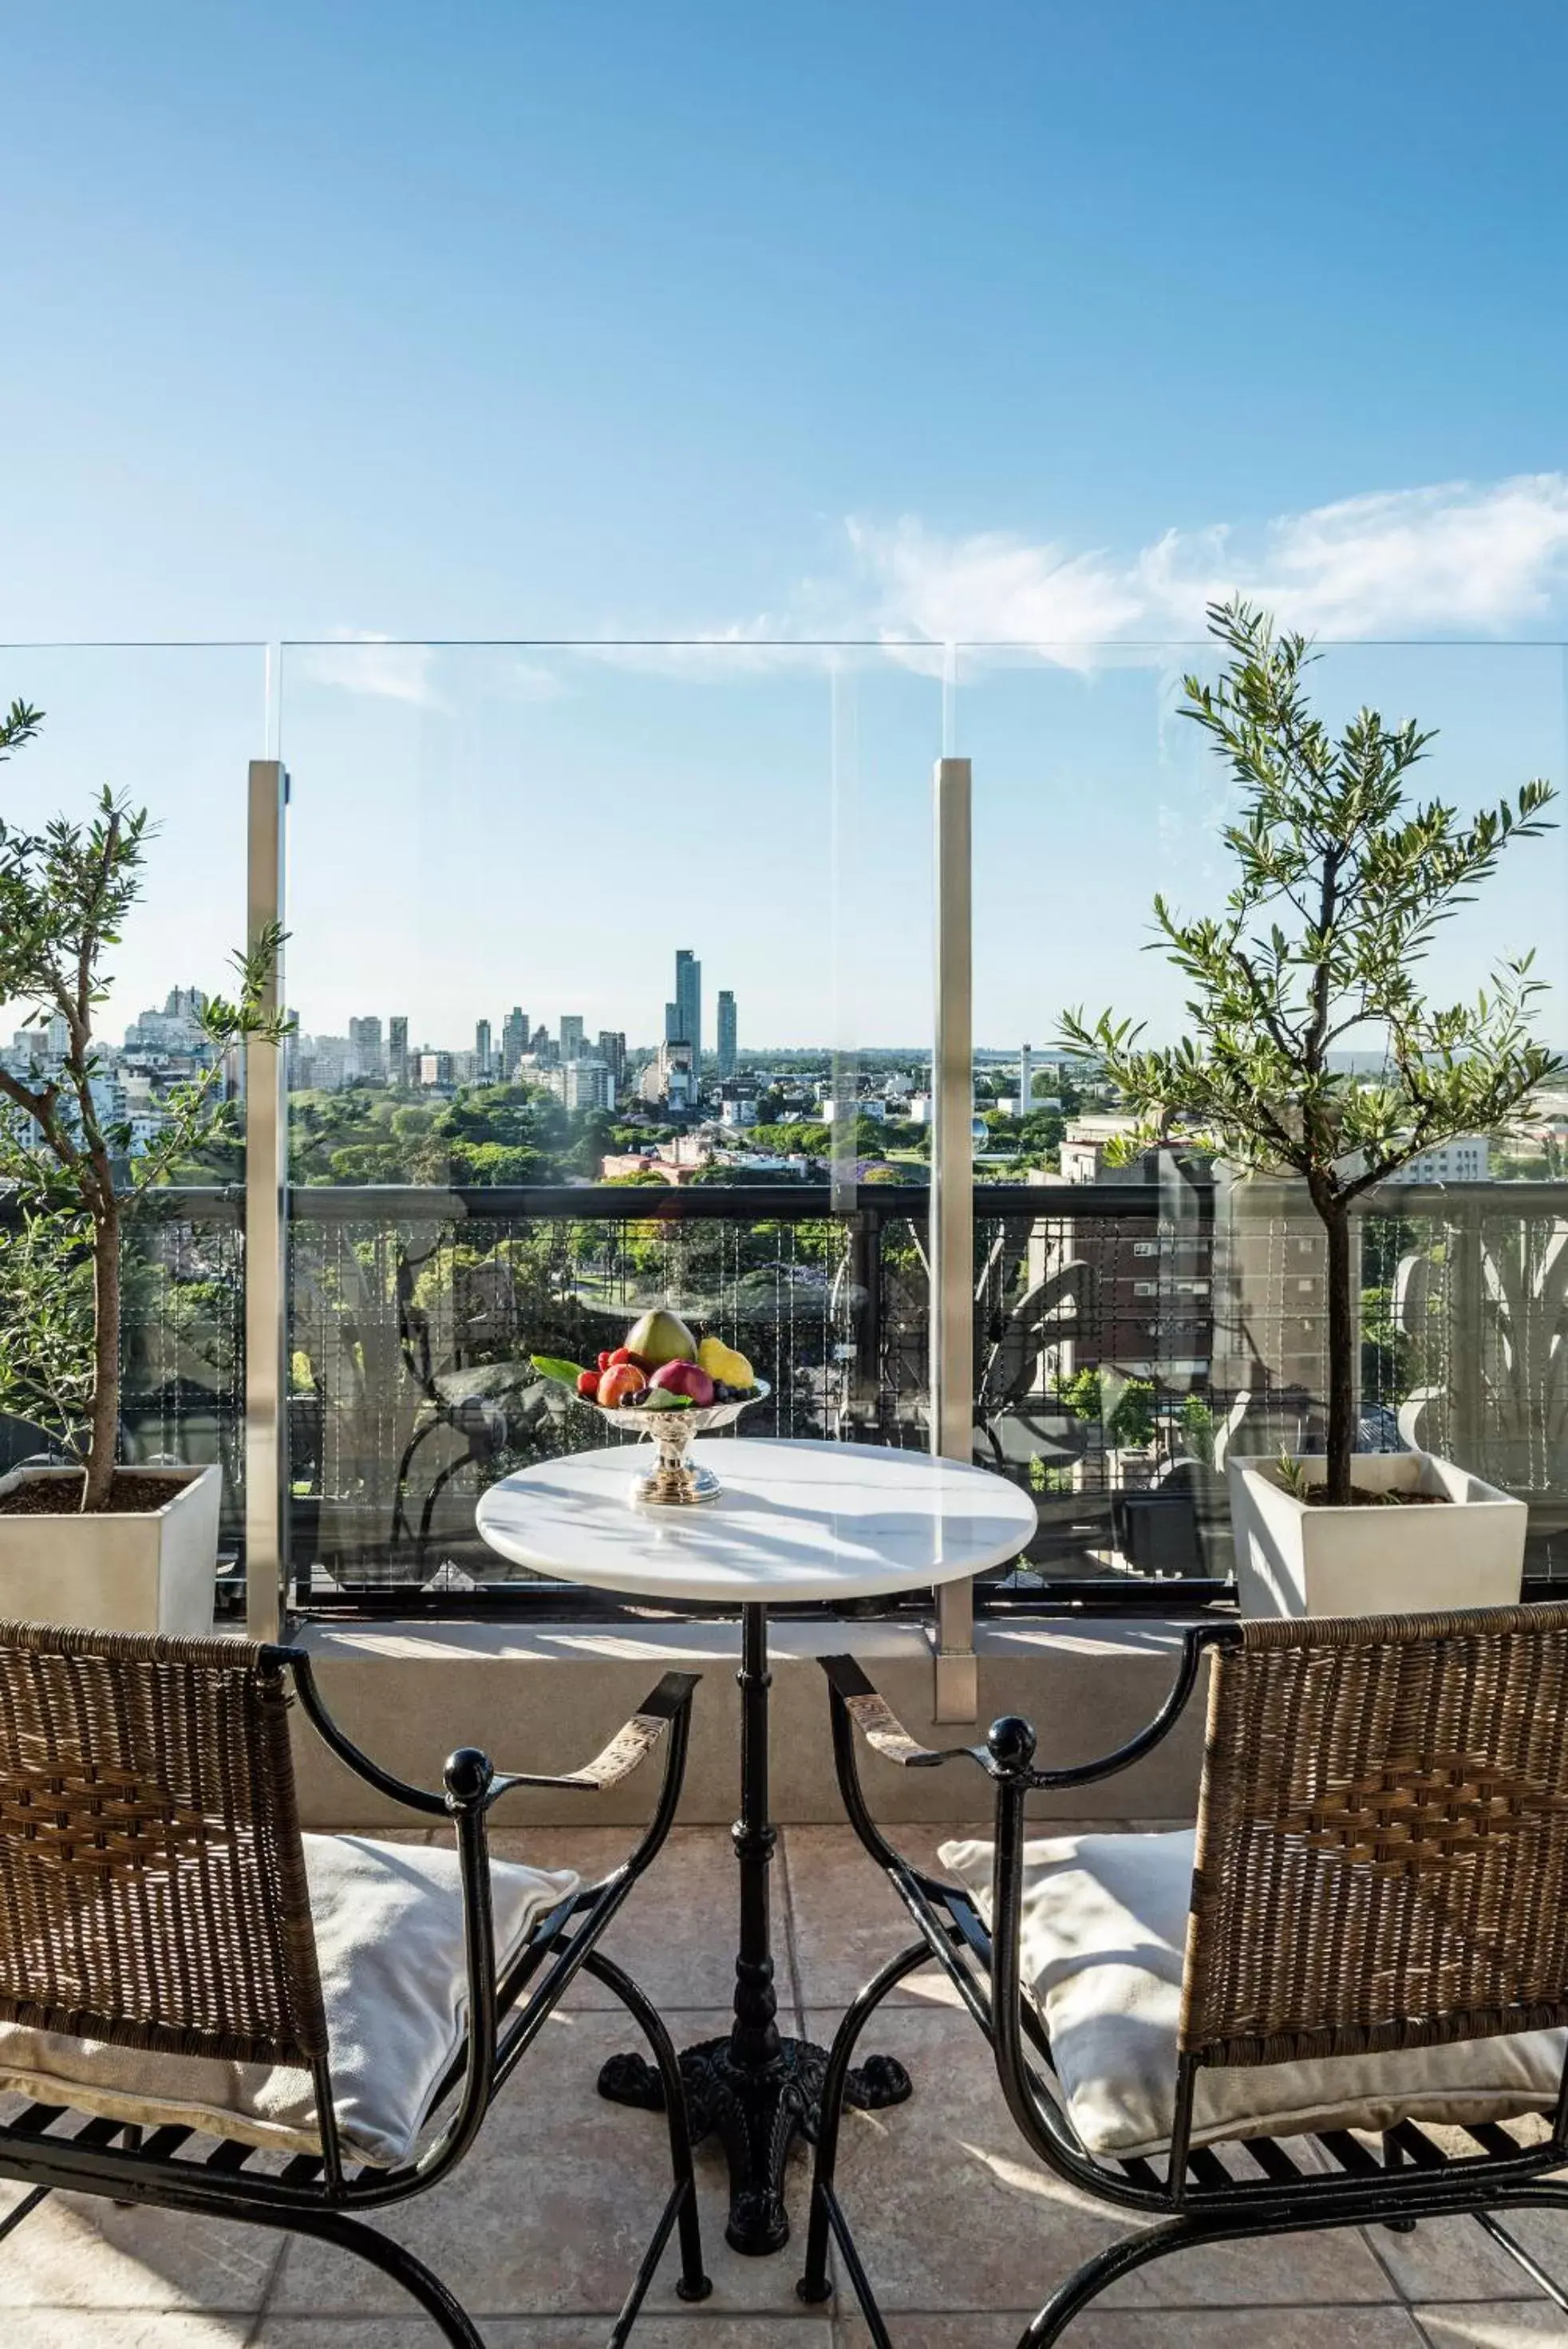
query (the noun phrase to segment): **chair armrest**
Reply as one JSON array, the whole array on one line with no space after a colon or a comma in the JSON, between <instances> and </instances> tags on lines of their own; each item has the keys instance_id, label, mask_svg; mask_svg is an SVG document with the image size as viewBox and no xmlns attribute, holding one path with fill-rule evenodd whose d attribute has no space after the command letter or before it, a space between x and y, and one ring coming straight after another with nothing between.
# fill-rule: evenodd
<instances>
[{"instance_id":1,"label":"chair armrest","mask_svg":"<svg viewBox=\"0 0 1568 2349\"><path fill-rule=\"evenodd\" d=\"M594 1758L574 1772L559 1775L523 1773L497 1774L487 1793L485 1807L514 1788L524 1787L604 1792L624 1781L657 1749L675 1723L687 1717L701 1675L671 1671L663 1677L635 1713Z\"/></svg>"},{"instance_id":2,"label":"chair armrest","mask_svg":"<svg viewBox=\"0 0 1568 2349\"><path fill-rule=\"evenodd\" d=\"M1004 1716L993 1723L983 1744L940 1749L926 1748L902 1724L852 1657L841 1655L820 1659L833 1693L835 1716L845 1718L874 1751L900 1768L934 1767L952 1759L971 1759L995 1780L1021 1779L1032 1789L1065 1789L1114 1775L1141 1759L1162 1742L1180 1718L1196 1682L1202 1655L1209 1647L1234 1641L1239 1635L1234 1624L1216 1621L1187 1629L1174 1683L1156 1715L1130 1739L1107 1754L1082 1764L1038 1769L1033 1765L1037 1739L1033 1724L1018 1716Z\"/></svg>"},{"instance_id":3,"label":"chair armrest","mask_svg":"<svg viewBox=\"0 0 1568 2349\"><path fill-rule=\"evenodd\" d=\"M925 1747L906 1729L852 1656L839 1654L819 1659L835 1697L841 1702L855 1730L881 1758L905 1768L936 1767L950 1760L966 1758L986 1766L984 1750L967 1746L940 1749Z\"/></svg>"},{"instance_id":4,"label":"chair armrest","mask_svg":"<svg viewBox=\"0 0 1568 2349\"><path fill-rule=\"evenodd\" d=\"M383 1768L360 1750L334 1720L316 1682L311 1657L301 1650L286 1651L301 1707L328 1750L358 1778L400 1806L443 1819L450 1814L447 1795L415 1785Z\"/></svg>"},{"instance_id":5,"label":"chair armrest","mask_svg":"<svg viewBox=\"0 0 1568 2349\"><path fill-rule=\"evenodd\" d=\"M689 1746L692 1700L701 1674L667 1673L599 1754L576 1772L559 1775L515 1773L486 1775L475 1798L483 1814L502 1795L518 1787L602 1793L625 1780L662 1744L665 1750L663 1772L650 1821L617 1875L634 1879L648 1868L668 1838L682 1793ZM490 1770L483 1755L451 1756L447 1765L447 1788L452 1795L453 1766L467 1760L472 1769Z\"/></svg>"},{"instance_id":6,"label":"chair armrest","mask_svg":"<svg viewBox=\"0 0 1568 2349\"><path fill-rule=\"evenodd\" d=\"M603 1791L619 1783L656 1749L673 1725L680 1724L681 1754L692 1695L700 1675L668 1673L600 1754L576 1772L563 1775L496 1773L487 1757L472 1749L462 1749L450 1759L443 1790L438 1793L400 1779L364 1754L333 1719L317 1685L309 1655L292 1650L289 1656L302 1708L330 1751L360 1779L401 1806L434 1817L448 1817L454 1805L453 1764L462 1758L456 1778L465 1791L454 1799L487 1809L503 1794L517 1786Z\"/></svg>"},{"instance_id":7,"label":"chair armrest","mask_svg":"<svg viewBox=\"0 0 1568 2349\"><path fill-rule=\"evenodd\" d=\"M992 1723L984 1747L977 1755L999 1785L1021 1785L1026 1790L1061 1790L1077 1787L1118 1774L1144 1757L1161 1744L1182 1715L1196 1682L1203 1654L1211 1647L1236 1644L1241 1635L1235 1623L1218 1621L1189 1627L1183 1634L1181 1653L1173 1684L1155 1716L1129 1739L1109 1753L1088 1762L1054 1768L1033 1767L1037 1736L1032 1723L1019 1716L1004 1716Z\"/></svg>"},{"instance_id":8,"label":"chair armrest","mask_svg":"<svg viewBox=\"0 0 1568 2349\"><path fill-rule=\"evenodd\" d=\"M967 1758L984 1769L990 1767L985 1749L964 1746L943 1750L925 1747L904 1727L851 1656L836 1655L819 1659L830 1688L830 1719L836 1779L847 1820L876 1863L897 1878L907 1877L927 1890L935 1889L888 1841L872 1817L860 1780L856 1746L857 1733L885 1759L902 1768L931 1768L953 1759Z\"/></svg>"}]
</instances>

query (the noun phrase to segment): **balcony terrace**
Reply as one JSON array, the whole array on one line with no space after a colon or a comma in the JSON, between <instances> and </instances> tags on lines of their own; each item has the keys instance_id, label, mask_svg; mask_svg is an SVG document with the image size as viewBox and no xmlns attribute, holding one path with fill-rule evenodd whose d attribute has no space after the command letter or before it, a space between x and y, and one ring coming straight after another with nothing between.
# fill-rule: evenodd
<instances>
[{"instance_id":1,"label":"balcony terrace","mask_svg":"<svg viewBox=\"0 0 1568 2349\"><path fill-rule=\"evenodd\" d=\"M1055 792L1017 834L1019 794L987 807L985 746L1001 771L1040 724L1095 772L1106 739L1156 740L1163 706L1114 664L1090 713L1080 679L981 648L924 673L856 647L805 702L794 667L760 710L714 719L678 663L649 685L589 650L548 655L568 683L518 705L490 649L287 647L287 728L269 667L272 758L250 762L244 839L227 800L213 831L250 937L288 930L288 997L343 985L333 928L347 905L361 948L410 913L400 894L422 848L415 919L388 951L398 984L437 989L475 911L472 840L447 810L516 718L539 758L572 763L561 709L604 678L616 730L680 741L697 773L692 820L722 830L721 770L830 718L835 763L817 826L783 827L781 910L761 906L762 952L794 949L799 905L830 896L822 957L846 998L865 977L854 909L871 836L904 886L931 844L924 792L872 782L871 738L900 774L972 726L977 761L940 760L937 905L907 959L936 986L929 1167L865 1161L858 1051L826 1052L828 1144L806 1178L637 1185L553 1164L546 1179L483 1182L436 1120L465 1093L451 1051L402 1039L363 1071L314 1048L311 1096L356 1092L419 1134L399 1168L318 1154L284 1050L256 1045L219 1157L151 1190L127 1229L122 1456L222 1470L216 1628L297 1642L347 1729L388 1768L433 1785L448 1752L475 1741L539 1774L574 1770L667 1670L702 1673L674 1840L609 1937L685 2043L722 2032L733 1991L738 1610L635 1599L510 1564L481 1535L475 1511L502 1478L601 1446L604 1423L533 1373L535 1353L589 1362L644 1309L667 1304L744 1351L770 1390L742 1434L930 1454L989 1468L1026 1501L1033 1529L981 1577L842 1605L784 1604L773 1625L774 1954L784 2017L818 2040L902 1937L895 1902L844 1824L819 1658L853 1653L919 1741L969 1744L996 1715L1027 1715L1053 1764L1077 1764L1135 1734L1164 1702L1188 1629L1236 1619L1227 1459L1324 1446L1326 1310L1324 1242L1297 1185L1232 1180L1175 1149L1113 1178L1087 1138L1069 1163L973 1164L975 972L999 960L969 929L1034 938L1039 916L1018 876L1031 854L1100 876L1098 976L1127 951L1129 904L1159 863L1140 834L1110 880L1079 795ZM1528 1505L1523 1596L1549 1601L1568 1585L1568 1192L1548 1133L1536 1164L1372 1189L1354 1215L1356 1411L1363 1451L1437 1453ZM1122 2227L1028 2152L952 1984L929 1969L903 1982L877 2030L917 2080L909 2107L851 2115L840 2184L899 2349L1009 2349L1048 2288ZM569 2349L603 2341L660 2195L658 2126L600 2102L594 2081L627 2028L585 1972L455 2177L389 2224L458 2283L494 2349ZM213 2342L358 2349L436 2338L395 2289L334 2251L213 2220L59 2196L4 2242L0 2343L159 2349ZM1470 2220L1444 2214L1407 2233L1368 2224L1189 2251L1116 2286L1069 2337L1107 2348L1513 2349L1568 2333L1557 2305ZM722 2243L723 2167L710 2143L699 2158L714 2298L683 2307L668 2257L635 2338L670 2349L862 2349L873 2340L845 2290L825 2313L794 2298L807 2179L798 2146L789 2171L792 2249L746 2260ZM1044 1826L1186 1825L1197 1802L1202 1737L1198 1708L1114 1788L1043 1791L1030 1813ZM637 1782L584 1810L576 1790L520 1791L494 1850L535 1865L610 1866L649 1804ZM875 1806L925 1866L953 1834L982 1834L971 1780L871 1765ZM306 1830L407 1835L394 1805L351 1778L295 1718L300 1809ZM1190 876L1206 871L1212 812L1189 793L1178 811ZM1535 2211L1516 2230L1552 2274L1567 2267L1561 2220ZM554 781L531 809L557 862L576 845ZM193 759L165 812L185 841L209 808ZM1517 729L1561 718L1532 663ZM1 1423L2 1466L32 1454L36 1429ZM240 728L223 692L207 730L226 759ZM1031 996L1054 1006L1078 974L1054 961ZM575 1147L592 1112L562 1083L558 1107ZM649 849L660 886L680 870L659 842Z\"/></svg>"}]
</instances>

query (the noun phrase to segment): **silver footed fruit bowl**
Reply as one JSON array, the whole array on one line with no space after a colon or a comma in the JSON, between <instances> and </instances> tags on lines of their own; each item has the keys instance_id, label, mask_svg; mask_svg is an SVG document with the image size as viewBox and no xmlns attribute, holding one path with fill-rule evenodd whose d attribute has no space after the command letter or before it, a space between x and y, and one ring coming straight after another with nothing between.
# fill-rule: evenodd
<instances>
[{"instance_id":1,"label":"silver footed fruit bowl","mask_svg":"<svg viewBox=\"0 0 1568 2349\"><path fill-rule=\"evenodd\" d=\"M769 1382L757 1381L749 1393L701 1406L692 1404L683 1408L640 1407L634 1402L614 1407L594 1404L602 1418L621 1432L635 1429L657 1446L658 1457L651 1469L633 1472L631 1496L635 1502L656 1506L688 1506L717 1499L724 1487L711 1468L692 1463L688 1455L696 1436L736 1423L742 1413L772 1393Z\"/></svg>"},{"instance_id":2,"label":"silver footed fruit bowl","mask_svg":"<svg viewBox=\"0 0 1568 2349\"><path fill-rule=\"evenodd\" d=\"M658 1457L652 1468L633 1476L631 1500L655 1506L689 1506L718 1498L723 1485L712 1469L691 1462L691 1447L696 1436L734 1423L747 1409L769 1397L771 1386L756 1378L748 1358L713 1334L698 1340L677 1313L663 1308L643 1315L629 1330L624 1345L600 1353L595 1364L584 1365L560 1358L534 1354L531 1361L541 1376L566 1388L618 1430L646 1436L655 1444Z\"/></svg>"}]
</instances>

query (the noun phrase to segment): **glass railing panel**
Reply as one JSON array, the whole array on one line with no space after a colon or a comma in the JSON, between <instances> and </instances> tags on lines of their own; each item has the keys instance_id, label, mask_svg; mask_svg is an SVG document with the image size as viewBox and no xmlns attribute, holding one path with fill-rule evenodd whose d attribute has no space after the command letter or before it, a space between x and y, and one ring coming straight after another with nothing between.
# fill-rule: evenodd
<instances>
[{"instance_id":1,"label":"glass railing panel","mask_svg":"<svg viewBox=\"0 0 1568 2349\"><path fill-rule=\"evenodd\" d=\"M1464 1136L1410 1168L1369 1202L1358 1232L1360 1424L1363 1444L1432 1450L1531 1504L1526 1574L1559 1579L1568 1569L1568 1421L1559 1262L1567 1247L1568 1076L1548 1080L1511 1130ZM1325 648L1319 667L1324 688L1338 707L1368 703L1437 730L1417 777L1420 792L1469 810L1513 796L1531 777L1568 784L1562 647L1466 644L1453 647L1338 646ZM1432 991L1440 1000L1468 999L1492 987L1496 968L1529 951L1541 992L1532 1008L1534 1030L1558 1052L1568 1052L1568 842L1561 802L1543 839L1513 844L1441 933L1427 965Z\"/></svg>"},{"instance_id":2,"label":"glass railing panel","mask_svg":"<svg viewBox=\"0 0 1568 2349\"><path fill-rule=\"evenodd\" d=\"M994 1219L977 1227L982 1366L976 1444L1038 1493L1042 1532L1030 1557L1045 1585L1227 1576L1231 1568L1222 1463L1230 1451L1321 1450L1326 1423L1324 1229L1299 1184L1218 1182L1168 1150L1110 1163L1123 1105L1087 1063L1058 1055L1063 1011L1112 1009L1165 1044L1188 1032L1187 988L1154 942L1151 906L1157 890L1183 916L1222 912L1234 863L1222 834L1241 804L1235 783L1182 709L1184 675L1216 673L1211 647L975 649L957 656L956 748L974 759L978 1176L1056 1193L1046 1214ZM1568 1491L1554 1271L1568 1231L1557 1210L1568 1092L1552 1079L1527 1103L1515 1131L1460 1137L1369 1199L1356 1220L1355 1289L1358 1436L1362 1448L1432 1447L1532 1501L1530 1572L1561 1571L1560 1514ZM1490 806L1534 775L1564 781L1563 662L1556 646L1324 647L1311 688L1335 730L1363 702L1438 730L1411 795ZM1436 933L1421 975L1436 1001L1472 999L1498 963L1534 947L1536 1033L1568 1050L1564 833L1510 845L1496 873ZM1372 1080L1381 1040L1361 1031L1344 1038L1345 1066Z\"/></svg>"},{"instance_id":3,"label":"glass railing panel","mask_svg":"<svg viewBox=\"0 0 1568 2349\"><path fill-rule=\"evenodd\" d=\"M7 823L36 833L58 817L86 822L105 787L151 820L138 898L103 958L104 998L95 1009L100 1116L131 1129L120 1172L122 1192L145 1176L165 1143L174 1092L212 1062L192 1016L192 992L234 994L233 956L244 942L247 762L265 750L268 672L262 647L17 647L0 649L0 704L23 699L44 712L40 733L5 764L0 787ZM240 1602L244 1526L244 1152L240 1068L232 1061L219 1073L201 1147L169 1165L127 1219L123 1267L121 1457L130 1464L219 1464L223 1472L219 1571L222 1603ZM24 1323L8 1352L24 1374L8 1397L0 1433L5 1465L63 1433L63 1419L40 1391L27 1402L28 1367L41 1353ZM0 1006L0 1050L17 1072L57 1066L60 1038L46 1025L24 1028L20 1006ZM0 1202L4 1247L17 1243L17 1203L14 1192ZM61 1262L58 1294L68 1297L82 1277Z\"/></svg>"},{"instance_id":4,"label":"glass railing panel","mask_svg":"<svg viewBox=\"0 0 1568 2349\"><path fill-rule=\"evenodd\" d=\"M940 678L902 665L794 648L349 646L286 647L283 745L291 773L290 997L300 1024L291 1068L291 1495L296 1576L301 1591L449 1589L511 1576L475 1535L473 1506L489 1482L518 1466L614 1439L604 1417L535 1375L535 1354L592 1365L644 1310L665 1306L744 1354L771 1390L739 1433L836 1437L882 1428L881 1338L862 1196L877 1184L925 1181L918 1115L887 1116L929 1085L929 771L940 745Z\"/></svg>"},{"instance_id":5,"label":"glass railing panel","mask_svg":"<svg viewBox=\"0 0 1568 2349\"><path fill-rule=\"evenodd\" d=\"M1172 663L1161 653L1017 648L961 650L956 665L955 742L974 769L976 1264L976 1456L1021 1485L1035 1500L1039 1531L1009 1589L1064 1592L1076 1584L1224 1574L1222 1509L1149 1507L1158 1464L1177 1441L1211 1454L1208 1369L1212 1236L1208 1200L1167 1153L1119 1168L1109 1161L1115 1105L1062 1048L1064 1012L1127 1003L1129 985L1142 985L1141 935L1153 890L1204 877L1212 844L1180 741L1164 724ZM1215 1473L1208 1462L1187 1477L1207 1488Z\"/></svg>"}]
</instances>

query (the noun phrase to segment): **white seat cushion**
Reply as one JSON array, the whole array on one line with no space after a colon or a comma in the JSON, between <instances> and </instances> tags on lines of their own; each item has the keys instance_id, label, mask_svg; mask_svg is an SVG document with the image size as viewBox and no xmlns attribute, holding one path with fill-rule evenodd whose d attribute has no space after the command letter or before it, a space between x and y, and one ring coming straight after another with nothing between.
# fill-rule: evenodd
<instances>
[{"instance_id":1,"label":"white seat cushion","mask_svg":"<svg viewBox=\"0 0 1568 2349\"><path fill-rule=\"evenodd\" d=\"M391 2167L407 2158L465 2029L466 1985L460 1873L455 1851L349 1836L306 1835L303 1839L328 2033L334 2102L345 2151L365 2162ZM149 2127L173 2123L288 2152L321 2153L311 2075L304 2069L165 2054L0 2023L0 2089ZM490 1871L498 1961L504 1969L546 1914L578 1888L579 1875L495 1862Z\"/></svg>"},{"instance_id":2,"label":"white seat cushion","mask_svg":"<svg viewBox=\"0 0 1568 2349\"><path fill-rule=\"evenodd\" d=\"M1096 1835L1033 1840L1026 1844L1021 1970L1050 2038L1054 2070L1074 2129L1087 2150L1105 2158L1150 2158L1168 2152L1175 2112L1179 2004L1195 1840L1190 1832ZM1334 2127L1378 2131L1403 2117L1445 2125L1500 2119L1554 2105L1564 2060L1565 2033L1552 2030L1368 2056L1337 2057L1274 2065L1199 2069L1194 2096L1193 2143L1299 2134ZM993 1846L989 1842L952 1841L939 1855L990 1919Z\"/></svg>"}]
</instances>

